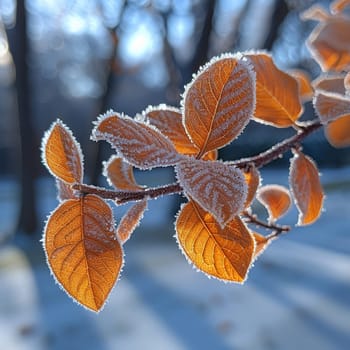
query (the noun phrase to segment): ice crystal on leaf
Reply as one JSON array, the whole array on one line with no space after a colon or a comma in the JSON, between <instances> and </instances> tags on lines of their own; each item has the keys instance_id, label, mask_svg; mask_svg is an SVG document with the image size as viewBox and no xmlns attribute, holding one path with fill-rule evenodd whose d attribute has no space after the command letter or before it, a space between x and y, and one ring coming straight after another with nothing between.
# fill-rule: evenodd
<instances>
[{"instance_id":1,"label":"ice crystal on leaf","mask_svg":"<svg viewBox=\"0 0 350 350\"><path fill-rule=\"evenodd\" d=\"M200 70L191 83L186 86L183 101L183 120L184 126L188 134L192 141L200 151L201 156L205 153L222 147L229 143L239 135L247 124L252 116L255 106L255 74L249 62L240 56L236 55L224 55L220 57L212 59L209 63Z\"/></svg>"},{"instance_id":2,"label":"ice crystal on leaf","mask_svg":"<svg viewBox=\"0 0 350 350\"><path fill-rule=\"evenodd\" d=\"M181 160L181 156L179 155L171 142L155 128L138 121L133 120L132 118L120 115L117 113L101 118L97 122L92 134L92 139L97 141L104 140L108 142L124 159L132 165L141 169L151 169L155 167L168 166L174 165Z\"/></svg>"},{"instance_id":3,"label":"ice crystal on leaf","mask_svg":"<svg viewBox=\"0 0 350 350\"><path fill-rule=\"evenodd\" d=\"M195 200L204 209L211 213L216 219L222 227L242 211L247 197L247 185L241 170L218 161L207 162L202 160L187 159L180 162L176 167L177 177L184 190L187 195Z\"/></svg>"}]
</instances>

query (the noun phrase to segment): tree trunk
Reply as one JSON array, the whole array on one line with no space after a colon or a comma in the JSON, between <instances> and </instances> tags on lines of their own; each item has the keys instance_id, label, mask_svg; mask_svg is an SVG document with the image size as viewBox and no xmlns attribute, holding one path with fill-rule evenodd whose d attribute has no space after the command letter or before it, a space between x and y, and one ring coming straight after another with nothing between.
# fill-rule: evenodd
<instances>
[{"instance_id":1,"label":"tree trunk","mask_svg":"<svg viewBox=\"0 0 350 350\"><path fill-rule=\"evenodd\" d=\"M275 0L275 7L272 15L270 29L264 43L263 48L269 51L271 51L274 43L278 37L280 27L287 15L289 10L287 4L285 0Z\"/></svg>"},{"instance_id":2,"label":"tree trunk","mask_svg":"<svg viewBox=\"0 0 350 350\"><path fill-rule=\"evenodd\" d=\"M35 193L34 183L35 171L33 156L38 154L34 139L34 129L32 123L29 76L27 60L28 58L28 42L26 22L25 0L17 0L16 21L16 26L12 29L8 31L9 46L12 54L16 73L16 79L15 84L17 95L18 117L18 125L20 138L19 153L18 159L20 162L20 184L21 188L20 207L17 229L20 232L31 234L35 232L37 228L37 219Z\"/></svg>"}]
</instances>

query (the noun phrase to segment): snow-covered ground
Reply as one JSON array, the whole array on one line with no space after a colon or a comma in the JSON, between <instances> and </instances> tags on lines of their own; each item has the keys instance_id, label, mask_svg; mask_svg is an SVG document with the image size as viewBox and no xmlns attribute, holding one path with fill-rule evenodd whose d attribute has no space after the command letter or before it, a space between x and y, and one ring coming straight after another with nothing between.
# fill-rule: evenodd
<instances>
[{"instance_id":1,"label":"snow-covered ground","mask_svg":"<svg viewBox=\"0 0 350 350\"><path fill-rule=\"evenodd\" d=\"M271 245L254 265L244 286L225 284L208 278L191 268L179 250L174 239L161 239L162 235L170 238L174 233L168 212L175 209L170 199L161 199L153 202L145 217L144 222L125 247L126 261L122 276L103 311L98 314L93 314L74 303L54 282L45 264L40 243L20 240L0 247L0 349L22 350L65 349L237 349L291 349L345 350L349 348L350 336L350 169L336 170L323 170L322 180L325 185L327 196L324 212L318 222L309 227L297 228ZM41 195L39 206L42 219L54 208L54 192L45 180L39 184ZM10 216L15 207L10 193L0 183L2 208L0 212L1 227L10 227ZM264 183L286 184L288 179L285 171L266 171L264 175ZM293 208L282 222L289 223L296 222L297 214ZM9 201L3 207L4 198Z\"/></svg>"}]
</instances>

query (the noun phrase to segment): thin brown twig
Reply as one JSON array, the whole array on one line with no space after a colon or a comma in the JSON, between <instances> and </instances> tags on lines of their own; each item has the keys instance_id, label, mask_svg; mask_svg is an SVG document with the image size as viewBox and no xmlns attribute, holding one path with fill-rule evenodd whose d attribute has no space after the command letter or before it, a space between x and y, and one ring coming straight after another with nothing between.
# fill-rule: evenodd
<instances>
[{"instance_id":1,"label":"thin brown twig","mask_svg":"<svg viewBox=\"0 0 350 350\"><path fill-rule=\"evenodd\" d=\"M250 157L231 162L227 162L226 164L233 165L242 169L253 163L257 168L261 168L276 159L289 150L299 145L301 141L313 132L321 128L322 125L318 119L304 123L299 123L300 131L293 136L273 146L269 149L255 156ZM179 183L175 183L163 186L152 188L148 188L138 191L119 191L109 190L99 187L82 184L72 184L73 189L83 194L96 194L102 198L116 200L117 204L121 204L132 201L136 201L144 199L153 199L165 195L183 192L183 189Z\"/></svg>"},{"instance_id":2,"label":"thin brown twig","mask_svg":"<svg viewBox=\"0 0 350 350\"><path fill-rule=\"evenodd\" d=\"M247 211L243 212L244 221L248 223L251 223L257 226L272 230L272 233L265 238L271 239L283 233L285 233L291 230L290 226L283 225L283 226L272 223L268 223L259 219L258 218L255 214L252 214Z\"/></svg>"}]
</instances>

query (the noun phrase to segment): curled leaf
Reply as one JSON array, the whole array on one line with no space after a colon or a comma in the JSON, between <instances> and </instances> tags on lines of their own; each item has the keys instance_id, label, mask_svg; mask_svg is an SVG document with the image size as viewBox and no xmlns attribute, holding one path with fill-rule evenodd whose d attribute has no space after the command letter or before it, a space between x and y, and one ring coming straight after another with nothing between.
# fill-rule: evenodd
<instances>
[{"instance_id":1,"label":"curled leaf","mask_svg":"<svg viewBox=\"0 0 350 350\"><path fill-rule=\"evenodd\" d=\"M350 21L348 18L341 16L333 16L318 25L311 33L307 42L307 45L312 55L321 67L323 71L335 71L340 72L349 68L350 68L350 54L349 50L350 42L350 37L348 34L350 30Z\"/></svg>"},{"instance_id":2,"label":"curled leaf","mask_svg":"<svg viewBox=\"0 0 350 350\"><path fill-rule=\"evenodd\" d=\"M110 143L113 148L128 162L132 165L141 169L150 169L156 167L169 166L174 165L181 160L181 156L177 152L171 142L154 127L125 116L121 116L117 113L109 111L98 120L91 136L95 141L104 140Z\"/></svg>"},{"instance_id":3,"label":"curled leaf","mask_svg":"<svg viewBox=\"0 0 350 350\"><path fill-rule=\"evenodd\" d=\"M238 216L233 219L223 228L219 225L211 214L205 211L192 200L182 207L176 222L177 239L183 252L190 262L194 264L198 269L212 277L227 281L234 282L243 283L247 276L248 271L252 261L255 248L255 243L253 238L246 226Z\"/></svg>"},{"instance_id":4,"label":"curled leaf","mask_svg":"<svg viewBox=\"0 0 350 350\"><path fill-rule=\"evenodd\" d=\"M180 110L175 108L164 105L159 105L161 106L147 108L143 114L146 119L150 124L155 126L163 135L167 136L174 145L177 151L182 154L189 155L195 155L199 153L199 148L195 146L189 138L182 122L182 114Z\"/></svg>"},{"instance_id":5,"label":"curled leaf","mask_svg":"<svg viewBox=\"0 0 350 350\"><path fill-rule=\"evenodd\" d=\"M147 201L143 200L132 205L122 218L118 225L117 230L117 236L123 245L130 237L133 232L139 224L147 207Z\"/></svg>"},{"instance_id":6,"label":"curled leaf","mask_svg":"<svg viewBox=\"0 0 350 350\"><path fill-rule=\"evenodd\" d=\"M299 216L298 225L305 225L310 224L317 220L321 213L324 197L323 191L317 167L313 160L309 157L300 152L296 152L293 158L291 159L290 174L289 178L290 186L294 200L299 212Z\"/></svg>"},{"instance_id":7,"label":"curled leaf","mask_svg":"<svg viewBox=\"0 0 350 350\"><path fill-rule=\"evenodd\" d=\"M289 70L288 73L289 74L294 77L297 81L299 86L299 94L302 101L305 102L311 100L314 92L309 75L304 71L300 69L292 69L294 70Z\"/></svg>"},{"instance_id":8,"label":"curled leaf","mask_svg":"<svg viewBox=\"0 0 350 350\"><path fill-rule=\"evenodd\" d=\"M305 21L307 20L311 20L323 22L329 19L330 18L330 14L320 5L317 4L312 6L303 12L301 13L300 18Z\"/></svg>"},{"instance_id":9,"label":"curled leaf","mask_svg":"<svg viewBox=\"0 0 350 350\"><path fill-rule=\"evenodd\" d=\"M343 116L350 114L350 97L344 96L334 93L327 92L323 92L319 91L315 95L313 103L316 111L319 117L322 124L326 124Z\"/></svg>"},{"instance_id":10,"label":"curled leaf","mask_svg":"<svg viewBox=\"0 0 350 350\"><path fill-rule=\"evenodd\" d=\"M350 114L338 118L337 120L331 122L325 126L325 134L327 139L332 146L337 148L350 147Z\"/></svg>"},{"instance_id":11,"label":"curled leaf","mask_svg":"<svg viewBox=\"0 0 350 350\"><path fill-rule=\"evenodd\" d=\"M257 194L257 198L266 208L269 214L269 221L275 221L281 217L287 212L291 205L291 198L288 189L283 186L277 185L265 185L259 189Z\"/></svg>"},{"instance_id":12,"label":"curled leaf","mask_svg":"<svg viewBox=\"0 0 350 350\"><path fill-rule=\"evenodd\" d=\"M313 81L312 84L315 90L322 90L328 92L341 94L339 95L345 95L345 90L344 81L345 75L343 74L334 74L332 75L322 75Z\"/></svg>"},{"instance_id":13,"label":"curled leaf","mask_svg":"<svg viewBox=\"0 0 350 350\"><path fill-rule=\"evenodd\" d=\"M255 197L258 188L260 184L260 174L257 168L253 164L243 171L243 175L244 175L247 186L248 191L247 192L247 196L244 208L248 208L251 204Z\"/></svg>"},{"instance_id":14,"label":"curled leaf","mask_svg":"<svg viewBox=\"0 0 350 350\"><path fill-rule=\"evenodd\" d=\"M213 59L199 71L191 83L186 86L185 90L183 103L184 111L183 122L186 130L192 141L200 151L201 156L209 151L223 147L234 139L240 134L251 118L255 105L255 75L249 63L244 59L239 56L226 54L218 58Z\"/></svg>"},{"instance_id":15,"label":"curled leaf","mask_svg":"<svg viewBox=\"0 0 350 350\"><path fill-rule=\"evenodd\" d=\"M69 183L81 183L83 176L83 158L79 143L75 139L72 133L67 126L64 125L62 121L57 120L45 134L42 143L42 160L52 175L62 181Z\"/></svg>"},{"instance_id":16,"label":"curled leaf","mask_svg":"<svg viewBox=\"0 0 350 350\"><path fill-rule=\"evenodd\" d=\"M272 125L276 127L290 127L299 118L303 111L303 108L299 98L299 88L298 83L295 78L277 68L273 61L272 57L268 54L264 52L248 52L244 55L249 58L255 68L256 74L256 108L254 118L256 121Z\"/></svg>"},{"instance_id":17,"label":"curled leaf","mask_svg":"<svg viewBox=\"0 0 350 350\"><path fill-rule=\"evenodd\" d=\"M241 170L218 161L207 162L202 160L197 160L190 158L179 163L176 168L177 177L186 194L195 200L204 209L211 213L216 219L220 225L224 226L243 210L244 204L246 200L247 192L247 187Z\"/></svg>"},{"instance_id":18,"label":"curled leaf","mask_svg":"<svg viewBox=\"0 0 350 350\"><path fill-rule=\"evenodd\" d=\"M133 169L131 165L123 161L122 157L118 157L113 155L108 161L104 163L104 168L103 173L106 177L110 185L115 187L116 189L128 191L137 191L142 189L143 187L137 184L134 177L133 173Z\"/></svg>"},{"instance_id":19,"label":"curled leaf","mask_svg":"<svg viewBox=\"0 0 350 350\"><path fill-rule=\"evenodd\" d=\"M101 309L117 279L123 263L123 252L120 244L115 236L114 227L114 221L111 209L103 200L94 195L87 195L78 199L71 199L64 202L51 214L46 225L44 237L44 243L47 260L52 272L59 283L68 294L79 303L96 312Z\"/></svg>"}]
</instances>

